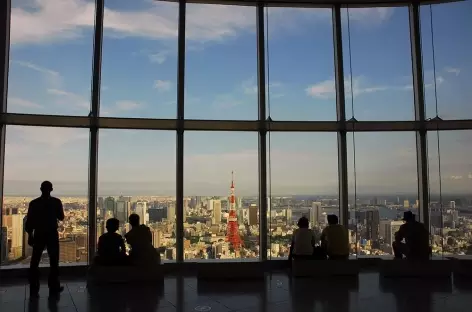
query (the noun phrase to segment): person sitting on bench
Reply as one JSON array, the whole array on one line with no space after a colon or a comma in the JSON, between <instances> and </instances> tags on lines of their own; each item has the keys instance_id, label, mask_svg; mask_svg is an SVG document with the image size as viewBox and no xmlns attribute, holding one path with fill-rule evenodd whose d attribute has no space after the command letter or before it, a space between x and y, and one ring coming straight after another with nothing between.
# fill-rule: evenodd
<instances>
[{"instance_id":1,"label":"person sitting on bench","mask_svg":"<svg viewBox=\"0 0 472 312\"><path fill-rule=\"evenodd\" d=\"M326 251L330 260L347 260L349 256L349 247L348 232L343 225L338 224L338 217L335 215L328 215L327 218L328 222L328 226L323 229L321 236L321 245Z\"/></svg>"},{"instance_id":2,"label":"person sitting on bench","mask_svg":"<svg viewBox=\"0 0 472 312\"><path fill-rule=\"evenodd\" d=\"M395 259L402 259L404 255L407 259L422 260L428 260L431 254L431 249L429 245L429 232L423 224L415 220L415 215L410 211L406 211L403 218L404 224L400 226L399 231L395 233L395 240L392 245L394 253ZM401 242L405 239L405 243Z\"/></svg>"},{"instance_id":3,"label":"person sitting on bench","mask_svg":"<svg viewBox=\"0 0 472 312\"><path fill-rule=\"evenodd\" d=\"M124 239L120 234L116 233L119 228L119 220L115 218L111 218L106 221L106 226L107 232L99 237L98 246L98 254L94 262L99 265L110 266L115 266L124 265L127 263L127 259Z\"/></svg>"},{"instance_id":4,"label":"person sitting on bench","mask_svg":"<svg viewBox=\"0 0 472 312\"><path fill-rule=\"evenodd\" d=\"M314 257L315 245L316 241L314 232L309 227L309 220L305 217L301 217L297 224L299 228L294 231L290 248L289 260L294 259L313 259Z\"/></svg>"},{"instance_id":5,"label":"person sitting on bench","mask_svg":"<svg viewBox=\"0 0 472 312\"><path fill-rule=\"evenodd\" d=\"M160 264L160 255L154 248L152 242L152 234L149 227L143 224L140 224L140 219L139 215L135 214L131 214L129 217L129 222L132 228L129 232L125 234L126 241L131 247L130 255L129 255L131 263L134 265L147 266L151 266Z\"/></svg>"}]
</instances>

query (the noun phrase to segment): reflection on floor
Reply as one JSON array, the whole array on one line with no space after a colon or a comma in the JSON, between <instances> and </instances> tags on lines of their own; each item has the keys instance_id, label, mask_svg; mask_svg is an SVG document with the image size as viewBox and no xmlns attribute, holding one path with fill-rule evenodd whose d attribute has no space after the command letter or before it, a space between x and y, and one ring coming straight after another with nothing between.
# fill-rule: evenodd
<instances>
[{"instance_id":1,"label":"reflection on floor","mask_svg":"<svg viewBox=\"0 0 472 312\"><path fill-rule=\"evenodd\" d=\"M183 311L209 311L213 312L228 311L248 312L253 311L288 312L292 311L303 312L308 311L327 312L360 311L391 312L395 311L410 312L438 312L442 311L455 312L471 311L472 301L472 291L470 287L453 285L451 280L436 281L432 280L401 279L393 280L380 279L378 273L363 273L356 279L343 279L337 278L333 280L293 279L284 274L273 274L267 277L265 282L233 282L223 283L215 282L199 283L195 277L166 277L162 285L136 287L126 286L103 287L87 289L84 281L64 281L66 288L59 300L48 300L47 285L42 286L39 300L30 301L26 285L19 283L0 286L0 311L57 312L80 312L105 311L114 312Z\"/></svg>"}]
</instances>

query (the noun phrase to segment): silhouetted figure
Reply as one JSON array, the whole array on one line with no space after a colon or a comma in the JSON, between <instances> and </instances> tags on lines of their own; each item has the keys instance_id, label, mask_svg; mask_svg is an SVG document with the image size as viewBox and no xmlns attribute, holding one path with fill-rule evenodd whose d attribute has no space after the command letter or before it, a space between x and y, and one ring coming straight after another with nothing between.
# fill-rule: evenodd
<instances>
[{"instance_id":1,"label":"silhouetted figure","mask_svg":"<svg viewBox=\"0 0 472 312\"><path fill-rule=\"evenodd\" d=\"M120 234L116 233L119 228L119 220L115 218L111 218L106 221L106 225L107 233L100 236L98 243L98 254L95 261L98 265L110 266L119 265L125 265L127 262L126 250L125 243L123 238Z\"/></svg>"},{"instance_id":2,"label":"silhouetted figure","mask_svg":"<svg viewBox=\"0 0 472 312\"><path fill-rule=\"evenodd\" d=\"M415 220L415 215L410 211L405 211L403 219L406 224L401 225L399 231L395 233L395 240L392 245L394 253L395 259L402 259L404 255L407 259L422 260L428 260L431 254L431 249L429 245L429 232L423 224ZM406 243L402 243L404 239Z\"/></svg>"},{"instance_id":3,"label":"silhouetted figure","mask_svg":"<svg viewBox=\"0 0 472 312\"><path fill-rule=\"evenodd\" d=\"M142 265L147 266L160 264L160 256L158 252L154 249L152 242L152 234L149 227L143 224L140 224L140 220L139 215L135 214L131 214L129 217L129 222L132 228L129 232L125 234L126 241L131 247L130 256L130 260L133 265Z\"/></svg>"},{"instance_id":4,"label":"silhouetted figure","mask_svg":"<svg viewBox=\"0 0 472 312\"><path fill-rule=\"evenodd\" d=\"M289 260L294 259L313 259L315 249L316 239L313 230L309 229L309 220L305 217L301 217L297 224L299 228L294 231L290 248Z\"/></svg>"},{"instance_id":5,"label":"silhouetted figure","mask_svg":"<svg viewBox=\"0 0 472 312\"><path fill-rule=\"evenodd\" d=\"M64 221L64 213L62 203L59 199L50 195L53 189L52 183L48 181L44 181L41 185L41 197L37 198L30 202L26 221L25 228L29 236L28 243L33 249L29 272L30 296L32 298L38 297L40 285L39 280L39 271L38 267L43 252L46 247L49 256L50 266L50 270L48 282L49 290L51 295L58 294L64 290L60 285L59 278L59 248L58 221Z\"/></svg>"},{"instance_id":6,"label":"silhouetted figure","mask_svg":"<svg viewBox=\"0 0 472 312\"><path fill-rule=\"evenodd\" d=\"M328 215L327 218L328 222L328 226L322 231L321 238L321 245L326 251L330 260L347 260L349 256L349 247L348 232L346 228L342 225L338 224L338 217L335 215Z\"/></svg>"}]
</instances>

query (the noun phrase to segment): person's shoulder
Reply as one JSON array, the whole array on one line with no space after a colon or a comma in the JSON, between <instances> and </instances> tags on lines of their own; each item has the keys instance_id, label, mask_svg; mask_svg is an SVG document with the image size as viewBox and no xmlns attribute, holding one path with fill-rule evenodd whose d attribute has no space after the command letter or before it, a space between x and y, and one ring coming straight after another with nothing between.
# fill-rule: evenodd
<instances>
[{"instance_id":1,"label":"person's shoulder","mask_svg":"<svg viewBox=\"0 0 472 312\"><path fill-rule=\"evenodd\" d=\"M41 197L40 197L33 199L30 203L30 205L35 205L39 203L41 199Z\"/></svg>"},{"instance_id":2,"label":"person's shoulder","mask_svg":"<svg viewBox=\"0 0 472 312\"><path fill-rule=\"evenodd\" d=\"M59 198L55 197L51 197L51 201L53 201L53 202L58 204L62 204L62 202Z\"/></svg>"}]
</instances>

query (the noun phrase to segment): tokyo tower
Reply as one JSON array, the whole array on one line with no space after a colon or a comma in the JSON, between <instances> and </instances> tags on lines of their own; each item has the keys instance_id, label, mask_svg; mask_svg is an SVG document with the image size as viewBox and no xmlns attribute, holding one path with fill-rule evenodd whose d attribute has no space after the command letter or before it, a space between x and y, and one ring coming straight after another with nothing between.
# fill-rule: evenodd
<instances>
[{"instance_id":1,"label":"tokyo tower","mask_svg":"<svg viewBox=\"0 0 472 312\"><path fill-rule=\"evenodd\" d=\"M230 207L229 214L227 222L227 234L226 241L230 243L234 250L239 250L242 244L242 242L239 233L239 229L236 212L235 206L234 183L234 176L232 171L232 178L230 190L230 197L229 199L230 203Z\"/></svg>"}]
</instances>

